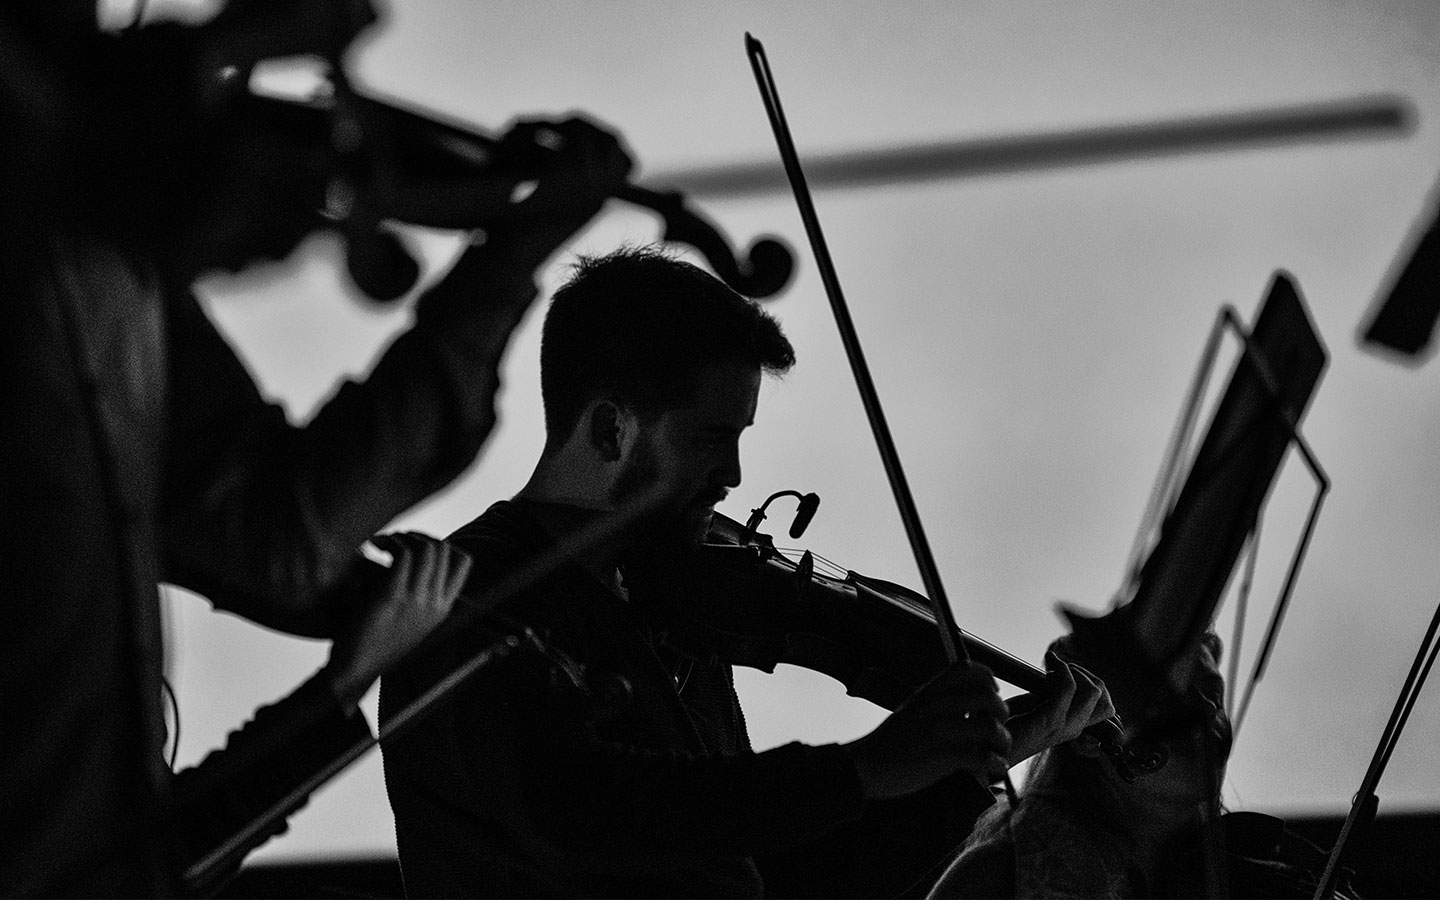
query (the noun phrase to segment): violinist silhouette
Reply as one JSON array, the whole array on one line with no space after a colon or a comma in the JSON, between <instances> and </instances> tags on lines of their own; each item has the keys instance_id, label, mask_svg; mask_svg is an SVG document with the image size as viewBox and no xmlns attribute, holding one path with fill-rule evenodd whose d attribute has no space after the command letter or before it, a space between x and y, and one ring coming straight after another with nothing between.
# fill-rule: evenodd
<instances>
[{"instance_id":1,"label":"violinist silhouette","mask_svg":"<svg viewBox=\"0 0 1440 900\"><path fill-rule=\"evenodd\" d=\"M848 744L752 750L727 663L663 643L650 613L658 603L685 603L684 560L706 534L715 505L741 481L739 439L754 420L762 376L791 368L795 352L772 316L704 271L643 247L583 261L553 299L542 332L541 383L548 436L533 474L513 499L498 502L448 539L477 560L464 593L476 596L507 571L662 484L664 502L617 546L583 555L505 608L505 614L540 633L584 666L590 691L560 690L546 665L534 660L512 663L466 683L416 728L382 748L406 891L413 896L628 896L892 895L914 887L952 852L993 797L988 787L1012 764L1111 715L1109 698L1093 676L1057 662L1038 709L1012 720L987 669L966 663L944 670L868 734ZM381 727L489 636L461 630L382 677Z\"/></svg>"},{"instance_id":2,"label":"violinist silhouette","mask_svg":"<svg viewBox=\"0 0 1440 900\"><path fill-rule=\"evenodd\" d=\"M1084 740L1054 747L1041 754L1031 768L1018 807L987 809L961 853L932 890L931 897L1133 897L1210 896L1201 866L1200 837L1209 810L1216 809L1232 732L1224 710L1224 682L1219 670L1220 640L1209 631L1192 651L1197 674L1186 696L1168 698L1165 713L1175 724L1163 736L1166 763L1154 772L1126 779ZM1094 619L1072 617L1073 632L1053 642L1052 648L1103 676L1123 721L1141 721L1151 700L1134 654L1115 638L1123 612ZM1283 896L1242 891L1234 896Z\"/></svg>"},{"instance_id":3,"label":"violinist silhouette","mask_svg":"<svg viewBox=\"0 0 1440 900\"><path fill-rule=\"evenodd\" d=\"M7 838L0 845L0 888L6 895L164 895L176 891L176 862L163 846L125 843L157 830L171 787L162 754L160 581L184 585L227 610L279 630L332 638L361 612L341 585L361 542L395 516L448 483L470 464L493 426L499 360L515 326L536 297L535 271L623 185L631 163L616 137L587 121L523 122L512 131L516 144L546 138L552 165L532 176L536 187L419 298L414 326L387 349L364 384L348 383L302 428L265 397L190 292L197 276L284 256L306 235L322 227L338 230L363 248L352 268L375 271L386 247L365 230L390 214L383 157L334 133L263 115L248 89L252 67L262 59L308 53L333 62L337 88L344 86L340 55L377 17L368 2L236 0L200 26L163 23L102 34L93 1L5 3L0 16L0 205L6 238L1 244L0 461L0 580L5 590L0 650L9 670L0 708L8 739L0 751L0 800ZM409 221L426 225L423 184L410 191Z\"/></svg>"}]
</instances>

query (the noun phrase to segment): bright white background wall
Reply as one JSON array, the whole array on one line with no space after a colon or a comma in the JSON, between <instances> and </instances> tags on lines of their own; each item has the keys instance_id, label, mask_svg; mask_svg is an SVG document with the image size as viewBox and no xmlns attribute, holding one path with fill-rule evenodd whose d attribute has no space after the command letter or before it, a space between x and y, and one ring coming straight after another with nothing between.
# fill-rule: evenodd
<instances>
[{"instance_id":1,"label":"bright white background wall","mask_svg":"<svg viewBox=\"0 0 1440 900\"><path fill-rule=\"evenodd\" d=\"M1279 814L1347 809L1437 599L1440 579L1440 431L1434 366L1406 367L1356 348L1355 330L1430 204L1440 162L1440 7L1424 2L1118 3L480 3L404 0L352 61L362 84L494 130L515 116L582 110L622 130L639 162L637 182L681 186L687 168L777 159L741 44L746 29L765 42L802 155L1154 121L1379 94L1402 94L1414 104L1417 127L1405 138L1327 142L821 193L816 204L961 626L1034 661L1062 628L1051 610L1058 598L1101 610L1115 589L1181 398L1218 305L1232 302L1249 318L1275 268L1295 275L1333 356L1305 429L1335 483L1273 663L1239 738L1224 796L1231 806ZM799 367L764 390L759 418L744 444L745 483L722 509L738 519L775 489L817 490L824 500L805 544L851 569L917 586L919 582L808 251L796 282L772 307L798 347ZM287 263L246 280L208 280L202 293L268 393L302 422L342 376L361 374L409 314L365 308L345 293L331 241L317 238ZM181 764L197 760L257 706L281 696L324 662L324 646L268 633L172 592L169 667L182 707ZM444 535L520 485L542 443L536 367L538 311L519 334L506 365L501 426L466 477L395 524ZM810 672L746 676L740 685L757 742L848 740L877 722L877 711ZM318 795L285 837L261 851L270 858L389 852L394 840L376 756ZM1436 807L1440 791L1432 748L1440 733L1440 699L1423 695L1380 788L1382 812ZM1311 485L1297 465L1288 465L1275 491L1255 598L1268 609ZM737 241L776 232L804 250L794 202L779 195L697 200ZM570 248L597 252L658 234L651 216L616 205ZM430 264L442 267L454 241L425 235ZM1247 657L1260 638L1254 622L1241 651Z\"/></svg>"}]
</instances>

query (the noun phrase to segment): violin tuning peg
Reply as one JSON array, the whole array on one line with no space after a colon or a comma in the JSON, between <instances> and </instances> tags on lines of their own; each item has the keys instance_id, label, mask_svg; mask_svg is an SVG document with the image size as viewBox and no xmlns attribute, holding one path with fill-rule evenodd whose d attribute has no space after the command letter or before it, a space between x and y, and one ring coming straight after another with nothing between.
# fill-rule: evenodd
<instances>
[{"instance_id":1,"label":"violin tuning peg","mask_svg":"<svg viewBox=\"0 0 1440 900\"><path fill-rule=\"evenodd\" d=\"M812 581L814 568L814 557L810 550L806 550L796 565L793 577L795 582L796 596L801 596Z\"/></svg>"}]
</instances>

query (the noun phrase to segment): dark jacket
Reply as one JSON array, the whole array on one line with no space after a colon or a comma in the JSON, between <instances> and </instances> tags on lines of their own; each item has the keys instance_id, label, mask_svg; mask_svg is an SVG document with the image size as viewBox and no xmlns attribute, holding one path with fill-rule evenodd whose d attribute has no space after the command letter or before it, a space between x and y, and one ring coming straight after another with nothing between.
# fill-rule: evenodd
<instances>
[{"instance_id":1,"label":"dark jacket","mask_svg":"<svg viewBox=\"0 0 1440 900\"><path fill-rule=\"evenodd\" d=\"M0 600L1 719L10 738L0 748L0 895L157 894L174 890L171 855L133 840L157 827L170 790L162 758L160 581L180 584L239 614L287 630L324 635L326 621L292 614L338 578L362 539L461 473L491 429L498 358L509 329L495 334L487 298L536 290L527 273L503 273L478 297L435 292L421 300L416 325L387 349L364 384L346 383L304 428L290 423L282 407L268 401L188 291L166 289L146 263L84 235L59 233L36 226L8 229L0 253Z\"/></svg>"},{"instance_id":2,"label":"dark jacket","mask_svg":"<svg viewBox=\"0 0 1440 900\"><path fill-rule=\"evenodd\" d=\"M866 808L850 759L839 746L787 745L756 754L751 750L728 665L684 659L655 644L645 618L580 567L571 565L504 610L582 664L595 691L588 697L556 681L554 667L538 654L521 654L480 672L417 728L384 748L385 771L407 891L411 896L758 896L778 885L785 894L899 892L958 843L990 795L972 781L943 783L932 795ZM470 593L552 542L521 504L502 501L449 539L476 559ZM461 633L382 678L381 723L493 637L493 620ZM623 708L593 699L624 680L631 696ZM865 837L877 825L889 833ZM916 839L916 829L939 830Z\"/></svg>"}]
</instances>

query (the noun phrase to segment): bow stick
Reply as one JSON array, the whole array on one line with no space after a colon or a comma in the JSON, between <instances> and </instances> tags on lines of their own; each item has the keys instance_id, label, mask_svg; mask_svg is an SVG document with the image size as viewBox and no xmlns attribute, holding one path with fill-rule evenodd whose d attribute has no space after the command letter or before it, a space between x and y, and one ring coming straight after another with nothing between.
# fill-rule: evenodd
<instances>
[{"instance_id":1,"label":"bow stick","mask_svg":"<svg viewBox=\"0 0 1440 900\"><path fill-rule=\"evenodd\" d=\"M851 318L800 164L762 44L747 32L746 47L786 172L791 184L857 386L934 615L947 658L951 661L968 661L968 656L959 638L959 628L949 604L892 437Z\"/></svg>"},{"instance_id":2,"label":"bow stick","mask_svg":"<svg viewBox=\"0 0 1440 900\"><path fill-rule=\"evenodd\" d=\"M789 178L863 404L925 588L945 655L951 663L970 661L944 588L870 373L803 174L762 44L747 32L745 38L747 51L786 172ZM1018 805L1018 796L1007 771L1002 779L1011 808Z\"/></svg>"}]
</instances>

